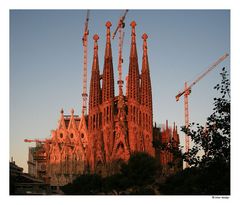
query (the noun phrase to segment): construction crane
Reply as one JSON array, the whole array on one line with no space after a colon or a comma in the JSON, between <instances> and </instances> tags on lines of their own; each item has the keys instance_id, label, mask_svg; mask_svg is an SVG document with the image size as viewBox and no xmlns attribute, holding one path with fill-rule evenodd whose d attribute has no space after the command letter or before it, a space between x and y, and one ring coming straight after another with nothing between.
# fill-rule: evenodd
<instances>
[{"instance_id":1,"label":"construction crane","mask_svg":"<svg viewBox=\"0 0 240 205\"><path fill-rule=\"evenodd\" d=\"M113 34L112 39L114 39L114 37L115 37L118 30L125 27L125 25L124 21L126 16L128 12L128 8L126 11L125 9L124 15L120 17L117 28L115 30Z\"/></svg>"},{"instance_id":2,"label":"construction crane","mask_svg":"<svg viewBox=\"0 0 240 205\"><path fill-rule=\"evenodd\" d=\"M119 18L118 25L114 33L113 34L112 38L113 40L117 32L119 33L119 37L118 50L118 75L119 73L118 77L119 93L119 95L121 95L123 94L122 89L124 80L123 82L122 77L122 62L123 64L122 51L124 35L123 29L125 26L125 25L124 21L127 14L128 10L125 10L124 15Z\"/></svg>"},{"instance_id":3,"label":"construction crane","mask_svg":"<svg viewBox=\"0 0 240 205\"><path fill-rule=\"evenodd\" d=\"M51 140L47 140L33 139L24 139L24 142L30 143L34 142L39 143L45 143L50 141Z\"/></svg>"},{"instance_id":4,"label":"construction crane","mask_svg":"<svg viewBox=\"0 0 240 205\"><path fill-rule=\"evenodd\" d=\"M82 40L84 51L83 74L83 84L82 101L82 115L86 115L87 113L87 100L88 96L87 91L87 63L88 45L88 39L89 31L88 27L89 17L89 10L87 10L87 13L84 28L84 33L82 39Z\"/></svg>"},{"instance_id":5,"label":"construction crane","mask_svg":"<svg viewBox=\"0 0 240 205\"><path fill-rule=\"evenodd\" d=\"M185 123L185 127L188 127L189 123L189 115L188 100L188 96L189 96L191 92L191 88L204 77L211 71L219 64L226 59L229 55L230 54L226 53L218 59L218 60L208 67L208 69L194 80L188 87L187 82L185 82L184 87L184 89L177 94L175 98L176 98L176 101L179 101L179 99L183 94L184 96L184 105ZM189 150L189 137L186 133L185 138L185 148L186 154ZM188 168L188 163L187 166Z\"/></svg>"},{"instance_id":6,"label":"construction crane","mask_svg":"<svg viewBox=\"0 0 240 205\"><path fill-rule=\"evenodd\" d=\"M24 142L29 143L35 142L38 143L44 144L45 143L52 144L53 143L51 139L41 139L43 140L37 139L24 139ZM64 142L58 142L58 144L61 144L72 147L74 146L70 143Z\"/></svg>"}]
</instances>

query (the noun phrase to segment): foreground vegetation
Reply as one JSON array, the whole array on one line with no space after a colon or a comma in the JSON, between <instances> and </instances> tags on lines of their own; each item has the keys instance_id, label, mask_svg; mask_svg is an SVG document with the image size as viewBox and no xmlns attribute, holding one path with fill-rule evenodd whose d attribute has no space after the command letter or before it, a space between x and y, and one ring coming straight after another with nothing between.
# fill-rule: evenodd
<instances>
[{"instance_id":1,"label":"foreground vegetation","mask_svg":"<svg viewBox=\"0 0 240 205\"><path fill-rule=\"evenodd\" d=\"M127 164L123 163L121 166L121 171L117 174L103 178L96 174L86 174L80 176L70 184L68 184L62 187L62 191L66 194L76 195L103 194L155 194L154 189L148 186L155 182L156 174L158 169L158 165L155 159L149 155L145 153L134 153L130 158Z\"/></svg>"},{"instance_id":2,"label":"foreground vegetation","mask_svg":"<svg viewBox=\"0 0 240 205\"><path fill-rule=\"evenodd\" d=\"M205 126L193 123L187 128L183 126L182 130L189 135L194 143L193 148L183 155L183 159L192 167L185 170L166 180L161 189L164 194L192 194L199 195L197 194L210 195L230 195L230 84L229 75L224 67L221 73L222 81L213 88L219 92L219 96L214 99L214 104L213 113L208 118Z\"/></svg>"}]
</instances>

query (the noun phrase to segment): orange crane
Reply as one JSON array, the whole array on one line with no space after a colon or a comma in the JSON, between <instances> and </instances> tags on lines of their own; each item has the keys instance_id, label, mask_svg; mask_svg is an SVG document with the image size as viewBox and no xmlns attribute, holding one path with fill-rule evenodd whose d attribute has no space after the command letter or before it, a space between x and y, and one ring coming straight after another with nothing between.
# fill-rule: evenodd
<instances>
[{"instance_id":1,"label":"orange crane","mask_svg":"<svg viewBox=\"0 0 240 205\"><path fill-rule=\"evenodd\" d=\"M184 86L184 89L177 94L175 98L176 98L176 101L179 101L179 99L183 94L184 96L184 105L185 123L185 127L188 127L189 123L189 115L188 100L188 96L189 96L191 92L191 88L204 77L219 64L226 59L229 55L230 54L226 53L222 56L216 61L211 65L210 65L206 71L199 76L188 86L186 81L185 83ZM185 138L185 151L188 152L189 150L189 137L186 133ZM187 166L188 168L188 165Z\"/></svg>"},{"instance_id":2,"label":"orange crane","mask_svg":"<svg viewBox=\"0 0 240 205\"><path fill-rule=\"evenodd\" d=\"M31 142L42 143L50 142L50 140L46 140L45 138L45 140L35 139L24 139L24 142L33 143Z\"/></svg>"},{"instance_id":3,"label":"orange crane","mask_svg":"<svg viewBox=\"0 0 240 205\"><path fill-rule=\"evenodd\" d=\"M46 143L52 144L52 140L50 139L24 139L24 142L29 143L35 142L38 143L43 143L41 144ZM70 143L62 142L58 142L58 144L63 144L67 146L73 147L74 146Z\"/></svg>"},{"instance_id":4,"label":"orange crane","mask_svg":"<svg viewBox=\"0 0 240 205\"><path fill-rule=\"evenodd\" d=\"M120 17L119 22L118 20L118 25L114 33L113 34L112 38L113 40L117 32L119 33L119 37L118 50L119 59L118 60L118 79L119 91L119 95L121 95L123 94L122 89L124 80L123 82L122 77L122 62L123 64L122 51L124 35L123 29L125 26L125 25L124 21L127 14L128 10L125 10L124 15Z\"/></svg>"},{"instance_id":5,"label":"orange crane","mask_svg":"<svg viewBox=\"0 0 240 205\"><path fill-rule=\"evenodd\" d=\"M86 21L85 19L84 33L82 39L82 40L84 51L83 75L83 84L82 101L82 115L86 115L87 107L87 100L88 96L87 91L87 64L88 42L89 29L88 28L89 14L89 10L87 10Z\"/></svg>"}]
</instances>

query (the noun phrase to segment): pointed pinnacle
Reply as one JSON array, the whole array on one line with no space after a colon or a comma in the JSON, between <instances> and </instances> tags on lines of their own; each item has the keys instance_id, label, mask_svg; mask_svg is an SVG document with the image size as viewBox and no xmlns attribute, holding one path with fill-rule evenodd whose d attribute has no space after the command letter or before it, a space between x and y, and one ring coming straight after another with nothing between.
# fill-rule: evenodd
<instances>
[{"instance_id":1,"label":"pointed pinnacle","mask_svg":"<svg viewBox=\"0 0 240 205\"><path fill-rule=\"evenodd\" d=\"M106 25L107 28L110 28L112 25L110 21L107 21L105 25Z\"/></svg>"},{"instance_id":2,"label":"pointed pinnacle","mask_svg":"<svg viewBox=\"0 0 240 205\"><path fill-rule=\"evenodd\" d=\"M143 42L143 48L144 54L142 55L146 56L147 54L147 40L148 36L145 32L142 36Z\"/></svg>"},{"instance_id":3,"label":"pointed pinnacle","mask_svg":"<svg viewBox=\"0 0 240 205\"><path fill-rule=\"evenodd\" d=\"M93 37L93 38L96 43L99 39L98 33L97 35L96 33Z\"/></svg>"},{"instance_id":4,"label":"pointed pinnacle","mask_svg":"<svg viewBox=\"0 0 240 205\"><path fill-rule=\"evenodd\" d=\"M142 36L142 38L145 42L147 40L148 36L145 32Z\"/></svg>"},{"instance_id":5,"label":"pointed pinnacle","mask_svg":"<svg viewBox=\"0 0 240 205\"><path fill-rule=\"evenodd\" d=\"M110 28L112 25L110 21L107 21L106 24L107 29L106 33L107 39L107 43L110 43L110 37L111 33L110 32Z\"/></svg>"},{"instance_id":6,"label":"pointed pinnacle","mask_svg":"<svg viewBox=\"0 0 240 205\"><path fill-rule=\"evenodd\" d=\"M135 43L136 39L135 40L136 36L135 32L136 22L134 21L133 20L130 24L130 25L132 28L131 34L132 38L132 43Z\"/></svg>"},{"instance_id":7,"label":"pointed pinnacle","mask_svg":"<svg viewBox=\"0 0 240 205\"><path fill-rule=\"evenodd\" d=\"M94 41L94 56L98 55L97 54L96 51L98 50L98 46L97 42L99 38L99 37L96 33L93 37Z\"/></svg>"},{"instance_id":8,"label":"pointed pinnacle","mask_svg":"<svg viewBox=\"0 0 240 205\"><path fill-rule=\"evenodd\" d=\"M131 27L134 28L135 28L137 24L136 23L135 21L132 21L130 24Z\"/></svg>"}]
</instances>

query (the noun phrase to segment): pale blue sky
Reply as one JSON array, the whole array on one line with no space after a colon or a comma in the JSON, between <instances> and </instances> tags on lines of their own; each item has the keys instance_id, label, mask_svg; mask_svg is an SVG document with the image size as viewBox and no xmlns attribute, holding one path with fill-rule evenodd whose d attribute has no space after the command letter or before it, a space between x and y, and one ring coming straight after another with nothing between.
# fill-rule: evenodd
<instances>
[{"instance_id":1,"label":"pale blue sky","mask_svg":"<svg viewBox=\"0 0 240 205\"><path fill-rule=\"evenodd\" d=\"M76 115L80 113L81 109L82 77L83 57L82 37L86 10L10 10L10 155L14 157L15 161L27 171L27 156L29 144L23 142L23 138L47 138L50 134L50 130L56 128L62 107L66 114L70 113L70 109L74 107ZM148 49L153 95L154 120L159 124L168 119L171 125L175 121L178 126L184 125L183 98L177 104L174 97L183 87L185 81L191 82L199 74L226 52L230 53L230 10L130 10L126 16L125 36L123 50L124 63L123 68L123 75L125 79L128 68L130 48L130 21L135 20L137 24L136 30L139 65L141 69L142 43L141 36L145 31L148 35ZM211 114L213 106L213 97L217 94L213 88L221 79L219 74L223 65L229 70L230 59L228 58L197 84L195 85L189 98L190 121L204 123L207 117ZM91 10L89 24L89 52L88 83L90 78L93 44L92 36L96 33L100 36L99 43L99 56L100 70L102 73L105 44L105 24L108 19L113 23L112 32L116 27L119 16L125 11L121 10ZM117 78L117 63L118 43L117 38L112 43L114 69L115 73L115 83ZM182 143L184 134L179 131Z\"/></svg>"}]
</instances>

